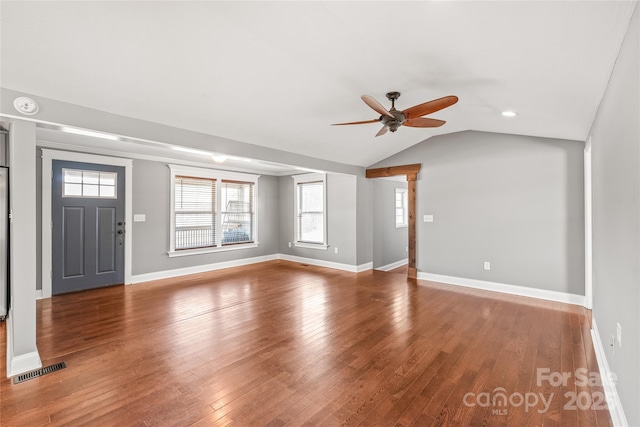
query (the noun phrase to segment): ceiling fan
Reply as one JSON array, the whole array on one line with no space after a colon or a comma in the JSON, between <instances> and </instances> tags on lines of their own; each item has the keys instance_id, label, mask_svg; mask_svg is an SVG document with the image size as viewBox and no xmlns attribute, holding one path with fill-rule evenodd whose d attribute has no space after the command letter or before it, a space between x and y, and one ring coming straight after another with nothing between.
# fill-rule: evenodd
<instances>
[{"instance_id":1,"label":"ceiling fan","mask_svg":"<svg viewBox=\"0 0 640 427\"><path fill-rule=\"evenodd\" d=\"M400 92L390 92L385 95L392 103L392 107L388 110L372 97L368 95L362 95L361 98L367 105L377 112L381 114L380 118L371 120L333 124L334 126L362 124L381 122L383 126L375 137L385 134L389 130L394 133L401 126L418 127L425 128L442 126L445 122L441 120L421 117L443 109L455 104L458 100L458 96L447 96L420 104L401 111L396 110L395 105L395 101L401 96Z\"/></svg>"}]
</instances>

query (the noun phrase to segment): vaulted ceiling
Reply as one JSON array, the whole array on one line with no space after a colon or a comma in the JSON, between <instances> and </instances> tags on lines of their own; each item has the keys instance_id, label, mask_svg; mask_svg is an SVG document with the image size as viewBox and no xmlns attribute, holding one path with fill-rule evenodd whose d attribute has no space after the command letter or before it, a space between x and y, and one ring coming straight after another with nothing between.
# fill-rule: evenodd
<instances>
[{"instance_id":1,"label":"vaulted ceiling","mask_svg":"<svg viewBox=\"0 0 640 427\"><path fill-rule=\"evenodd\" d=\"M574 1L310 2L91 2L52 1L44 2L0 2L1 25L1 66L0 83L3 87L100 110L259 145L364 167L438 134L472 130L586 140L636 3L631 1ZM379 116L359 99L361 94L369 94L388 107L385 92L401 91L396 107L400 109L447 95L458 95L460 102L431 116L448 122L443 127L430 129L403 128L375 139L380 124L334 127L330 123L374 119ZM501 111L516 110L517 117L504 118Z\"/></svg>"}]
</instances>

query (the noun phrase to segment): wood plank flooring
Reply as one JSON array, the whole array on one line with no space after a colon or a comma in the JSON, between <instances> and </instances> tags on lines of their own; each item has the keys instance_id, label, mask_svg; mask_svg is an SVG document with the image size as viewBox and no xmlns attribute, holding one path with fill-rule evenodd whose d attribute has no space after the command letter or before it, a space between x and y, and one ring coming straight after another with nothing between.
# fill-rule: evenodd
<instances>
[{"instance_id":1,"label":"wood plank flooring","mask_svg":"<svg viewBox=\"0 0 640 427\"><path fill-rule=\"evenodd\" d=\"M422 281L409 281L401 274L372 271L356 274L281 261L275 261L197 275L65 295L38 301L38 346L44 365L65 361L69 368L16 385L6 378L0 381L0 425L5 426L71 425L112 426L299 426L303 425L458 426L611 426L607 409L593 410L585 399L597 399L603 387L583 384L574 374L578 368L598 373L585 310L575 306ZM540 379L539 368L550 374L567 372L571 375L563 385ZM580 392L583 399L574 410L569 399ZM5 353L6 329L0 328L1 354ZM0 357L3 375L6 371L4 357Z\"/></svg>"}]
</instances>

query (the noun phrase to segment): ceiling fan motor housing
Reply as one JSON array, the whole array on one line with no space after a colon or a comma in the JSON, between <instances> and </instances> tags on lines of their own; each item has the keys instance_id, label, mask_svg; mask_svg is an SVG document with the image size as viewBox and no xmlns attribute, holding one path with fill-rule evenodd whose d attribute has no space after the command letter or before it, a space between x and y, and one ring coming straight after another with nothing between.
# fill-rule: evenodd
<instances>
[{"instance_id":1,"label":"ceiling fan motor housing","mask_svg":"<svg viewBox=\"0 0 640 427\"><path fill-rule=\"evenodd\" d=\"M387 126L391 132L395 132L406 120L405 115L400 111L394 110L396 109L392 109L388 111L395 117L393 118L386 115L381 115L380 119L383 125Z\"/></svg>"}]
</instances>

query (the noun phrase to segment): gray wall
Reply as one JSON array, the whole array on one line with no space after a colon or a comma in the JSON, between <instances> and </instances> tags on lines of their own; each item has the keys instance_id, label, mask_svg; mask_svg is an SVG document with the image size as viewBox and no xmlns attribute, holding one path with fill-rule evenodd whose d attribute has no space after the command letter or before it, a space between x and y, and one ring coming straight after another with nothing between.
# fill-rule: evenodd
<instances>
[{"instance_id":1,"label":"gray wall","mask_svg":"<svg viewBox=\"0 0 640 427\"><path fill-rule=\"evenodd\" d=\"M417 267L418 271L584 295L584 233L583 142L468 131L431 138L372 166L376 167L422 163L417 185ZM435 221L431 224L422 222L424 214L433 214ZM483 261L491 261L491 271L483 271Z\"/></svg>"},{"instance_id":2,"label":"gray wall","mask_svg":"<svg viewBox=\"0 0 640 427\"><path fill-rule=\"evenodd\" d=\"M356 180L357 192L356 196L357 202L357 217L356 221L357 239L357 265L361 266L371 262L373 258L373 214L372 210L373 198L373 180L367 178L363 176L357 176Z\"/></svg>"},{"instance_id":3,"label":"gray wall","mask_svg":"<svg viewBox=\"0 0 640 427\"><path fill-rule=\"evenodd\" d=\"M408 227L395 228L395 188L408 188L407 181L403 182L385 179L372 179L374 192L373 203L373 267L377 268L386 266L392 263L407 259L408 255L406 248L408 244Z\"/></svg>"},{"instance_id":4,"label":"gray wall","mask_svg":"<svg viewBox=\"0 0 640 427\"><path fill-rule=\"evenodd\" d=\"M137 275L280 253L352 265L360 265L371 261L372 246L371 227L371 198L370 180L352 175L329 174L327 178L328 192L328 242L330 247L327 251L302 248L289 248L287 243L293 240L293 181L292 177L261 176L258 183L258 233L259 247L242 250L170 258L166 255L169 247L169 221L170 175L166 163L144 160L133 160L133 214L146 214L146 221L131 224L133 251L132 274ZM36 290L42 289L41 276L41 163L41 150L38 149L36 158L37 222ZM334 253L337 246L339 253Z\"/></svg>"},{"instance_id":5,"label":"gray wall","mask_svg":"<svg viewBox=\"0 0 640 427\"><path fill-rule=\"evenodd\" d=\"M136 222L132 223L133 233L133 275L162 271L259 256L274 254L278 253L278 221L279 197L278 178L271 176L260 176L258 183L258 234L259 247L241 250L168 258L170 213L170 171L165 163L141 160L134 160L133 173L133 214L146 214L146 222Z\"/></svg>"},{"instance_id":6,"label":"gray wall","mask_svg":"<svg viewBox=\"0 0 640 427\"><path fill-rule=\"evenodd\" d=\"M640 8L636 7L630 26L615 66L607 89L592 128L592 186L593 208L593 275L594 301L593 314L604 345L609 365L618 377L617 388L629 425L640 426L640 301L640 78ZM615 356L610 347L611 336L616 334L616 321L622 325L622 348L615 346Z\"/></svg>"},{"instance_id":7,"label":"gray wall","mask_svg":"<svg viewBox=\"0 0 640 427\"><path fill-rule=\"evenodd\" d=\"M280 236L280 253L285 254L352 265L356 265L357 253L356 225L357 205L356 176L337 174L327 174L327 237L329 248L325 250L302 248L293 246L294 238L294 181L291 176L279 177L280 205L280 220L279 224ZM292 242L292 248L288 247L288 242ZM336 246L340 252L335 253Z\"/></svg>"}]
</instances>

